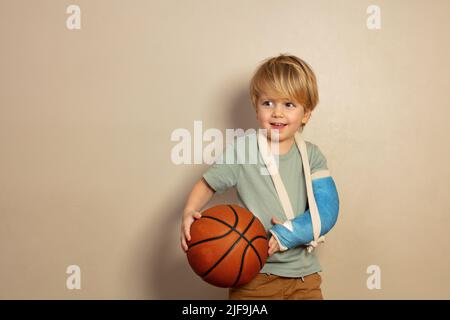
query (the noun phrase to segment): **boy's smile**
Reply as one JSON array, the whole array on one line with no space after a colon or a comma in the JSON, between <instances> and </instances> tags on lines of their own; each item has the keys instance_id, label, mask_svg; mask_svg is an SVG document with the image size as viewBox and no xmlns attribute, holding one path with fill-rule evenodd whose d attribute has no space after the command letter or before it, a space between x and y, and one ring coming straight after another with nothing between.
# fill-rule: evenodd
<instances>
[{"instance_id":1,"label":"boy's smile","mask_svg":"<svg viewBox=\"0 0 450 320\"><path fill-rule=\"evenodd\" d=\"M294 135L301 126L302 124L306 124L312 112L304 112L304 107L299 103L292 100L275 98L263 93L260 95L256 109L256 115L260 128L267 129L268 135L268 139L272 140L272 137L278 137L280 154L288 152L294 141Z\"/></svg>"}]
</instances>

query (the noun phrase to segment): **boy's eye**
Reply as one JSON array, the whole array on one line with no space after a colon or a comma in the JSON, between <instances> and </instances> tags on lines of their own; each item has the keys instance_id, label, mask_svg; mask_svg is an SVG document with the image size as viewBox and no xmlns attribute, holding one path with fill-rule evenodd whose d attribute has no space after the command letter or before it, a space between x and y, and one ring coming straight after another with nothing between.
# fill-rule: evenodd
<instances>
[{"instance_id":1,"label":"boy's eye","mask_svg":"<svg viewBox=\"0 0 450 320\"><path fill-rule=\"evenodd\" d=\"M293 103L288 102L284 105L289 109L292 109L296 107ZM273 106L273 103L270 101L265 101L261 104L264 106L268 106L269 107Z\"/></svg>"}]
</instances>

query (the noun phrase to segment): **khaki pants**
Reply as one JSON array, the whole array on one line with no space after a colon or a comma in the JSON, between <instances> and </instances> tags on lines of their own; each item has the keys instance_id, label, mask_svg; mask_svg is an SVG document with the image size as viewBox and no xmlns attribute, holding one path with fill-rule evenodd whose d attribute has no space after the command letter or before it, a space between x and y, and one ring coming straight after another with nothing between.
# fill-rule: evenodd
<instances>
[{"instance_id":1,"label":"khaki pants","mask_svg":"<svg viewBox=\"0 0 450 320\"><path fill-rule=\"evenodd\" d=\"M322 282L321 276L317 273L312 274L301 278L293 278L283 277L271 274L264 273L260 273L247 284L229 289L229 300L256 300L260 299L269 300L285 299L290 300L322 300L323 298L320 286Z\"/></svg>"}]
</instances>

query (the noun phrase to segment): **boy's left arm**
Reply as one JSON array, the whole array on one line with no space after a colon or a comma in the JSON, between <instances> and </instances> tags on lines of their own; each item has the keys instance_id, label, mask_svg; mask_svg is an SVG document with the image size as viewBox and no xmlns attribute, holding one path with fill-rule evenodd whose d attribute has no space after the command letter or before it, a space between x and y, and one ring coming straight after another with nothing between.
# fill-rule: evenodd
<instances>
[{"instance_id":1,"label":"boy's left arm","mask_svg":"<svg viewBox=\"0 0 450 320\"><path fill-rule=\"evenodd\" d=\"M317 206L321 222L321 229L320 236L324 235L330 231L337 221L339 209L339 199L335 183L328 170L320 170L315 172L311 175L313 191ZM282 224L276 224L269 230L278 242L281 252L300 245L305 245L314 240L313 230L310 209L293 219L289 220Z\"/></svg>"}]
</instances>

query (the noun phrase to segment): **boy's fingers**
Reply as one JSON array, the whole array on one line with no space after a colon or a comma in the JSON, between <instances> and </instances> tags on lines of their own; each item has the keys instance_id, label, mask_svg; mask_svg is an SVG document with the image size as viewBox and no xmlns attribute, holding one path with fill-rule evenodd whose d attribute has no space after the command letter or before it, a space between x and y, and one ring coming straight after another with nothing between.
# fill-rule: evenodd
<instances>
[{"instance_id":1,"label":"boy's fingers","mask_svg":"<svg viewBox=\"0 0 450 320\"><path fill-rule=\"evenodd\" d=\"M198 219L201 218L201 213L199 212L195 212L194 215L194 217Z\"/></svg>"},{"instance_id":2,"label":"boy's fingers","mask_svg":"<svg viewBox=\"0 0 450 320\"><path fill-rule=\"evenodd\" d=\"M191 239L190 232L190 228L193 221L192 220L194 219L190 218L187 218L187 220L184 224L184 231L185 237L189 242ZM198 219L201 218L201 213L197 212L191 216Z\"/></svg>"},{"instance_id":3,"label":"boy's fingers","mask_svg":"<svg viewBox=\"0 0 450 320\"><path fill-rule=\"evenodd\" d=\"M277 217L273 216L272 219L272 223L275 224L282 224L282 223Z\"/></svg>"},{"instance_id":4,"label":"boy's fingers","mask_svg":"<svg viewBox=\"0 0 450 320\"><path fill-rule=\"evenodd\" d=\"M271 237L269 241L269 247L268 252L269 256L271 255L272 251L273 237Z\"/></svg>"},{"instance_id":5,"label":"boy's fingers","mask_svg":"<svg viewBox=\"0 0 450 320\"><path fill-rule=\"evenodd\" d=\"M269 256L273 255L276 250L277 244L277 243L276 239L272 236L269 241L269 248L268 252Z\"/></svg>"},{"instance_id":6,"label":"boy's fingers","mask_svg":"<svg viewBox=\"0 0 450 320\"><path fill-rule=\"evenodd\" d=\"M182 249L185 251L187 251L188 248L185 240L184 237L182 237L181 242Z\"/></svg>"},{"instance_id":7,"label":"boy's fingers","mask_svg":"<svg viewBox=\"0 0 450 320\"><path fill-rule=\"evenodd\" d=\"M185 237L189 242L191 238L190 235L190 224L188 223L186 223L184 227L184 233Z\"/></svg>"},{"instance_id":8,"label":"boy's fingers","mask_svg":"<svg viewBox=\"0 0 450 320\"><path fill-rule=\"evenodd\" d=\"M270 239L269 243L272 247L273 245L276 241L274 237L272 236Z\"/></svg>"}]
</instances>

